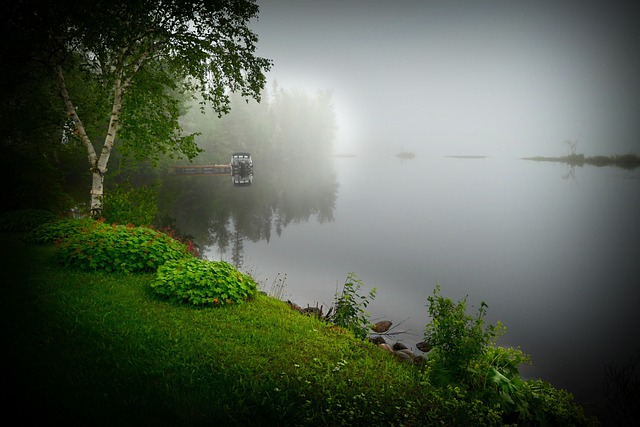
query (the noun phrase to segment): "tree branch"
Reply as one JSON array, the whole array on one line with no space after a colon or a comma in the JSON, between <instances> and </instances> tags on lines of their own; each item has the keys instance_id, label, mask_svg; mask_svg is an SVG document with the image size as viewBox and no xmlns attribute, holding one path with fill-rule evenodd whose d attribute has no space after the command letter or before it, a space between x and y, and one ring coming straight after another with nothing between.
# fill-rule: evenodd
<instances>
[{"instance_id":1,"label":"tree branch","mask_svg":"<svg viewBox=\"0 0 640 427\"><path fill-rule=\"evenodd\" d=\"M130 72L127 76L123 82L122 86L124 92L130 84L132 79L147 59L151 50L145 50L135 62L132 67Z\"/></svg>"},{"instance_id":2,"label":"tree branch","mask_svg":"<svg viewBox=\"0 0 640 427\"><path fill-rule=\"evenodd\" d=\"M87 134L84 126L78 115L69 95L66 85L62 68L59 64L54 67L55 74L55 78L59 88L60 94L63 100L69 115L73 121L83 144L87 148L88 156L88 160L92 167L95 166L97 160L97 156L94 148Z\"/></svg>"}]
</instances>

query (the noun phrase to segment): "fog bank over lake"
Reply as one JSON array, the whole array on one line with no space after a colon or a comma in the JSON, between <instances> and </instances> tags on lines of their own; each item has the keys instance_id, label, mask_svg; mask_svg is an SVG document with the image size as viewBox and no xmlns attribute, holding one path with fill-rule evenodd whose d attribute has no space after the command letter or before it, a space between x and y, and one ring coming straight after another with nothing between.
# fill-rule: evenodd
<instances>
[{"instance_id":1,"label":"fog bank over lake","mask_svg":"<svg viewBox=\"0 0 640 427\"><path fill-rule=\"evenodd\" d=\"M584 401L597 400L607 363L624 363L640 351L636 328L640 321L636 283L640 273L637 257L640 209L640 173L613 168L583 167L575 171L575 179L566 179L568 168L562 164L539 163L510 158L465 159L437 157L418 157L403 162L392 156L333 158L338 188L332 220L319 222L312 216L309 220L291 223L268 240L242 241L244 267L266 286L286 274L285 296L302 305L331 304L337 286L341 285L349 272L354 272L369 288L378 287L378 295L369 308L373 318L385 318L404 323L399 329L410 331L398 338L411 345L420 340L427 321L427 298L439 283L444 295L457 299L469 295L469 305L477 307L483 300L489 305L488 322L503 321L508 329L500 344L520 347L533 356L534 368L524 368L525 375L544 378L559 387L566 387ZM233 250L219 251L215 246L206 249L207 258L231 260ZM236 191L260 191L259 182L269 171L256 172L253 187Z\"/></svg>"},{"instance_id":2,"label":"fog bank over lake","mask_svg":"<svg viewBox=\"0 0 640 427\"><path fill-rule=\"evenodd\" d=\"M207 140L214 147L253 151L256 168L252 187L237 189L209 177L170 184L180 197L179 208L171 213L179 228L196 237L209 259L225 259L241 265L267 286L286 275L285 295L301 305L328 304L350 271L379 293L369 308L374 319L389 318L409 332L400 338L409 345L421 340L427 318L427 298L438 284L444 295L458 300L468 294L470 307L488 303L488 322L503 321L508 329L500 344L520 347L532 356L534 367L524 369L525 376L542 378L574 392L581 402L603 402L600 393L606 364L623 364L640 353L636 327L640 323L638 243L640 239L640 172L610 167L575 166L519 160L524 157L568 155L572 145L587 156L640 153L640 52L637 48L638 9L629 2L566 1L510 2L489 0L481 2L375 1L361 2L260 0L260 19L252 26L259 37L258 54L273 59L265 99L301 101L278 116L273 132L250 143L243 133L259 120L232 127L222 141ZM325 113L331 100L338 126L333 149L312 150L323 142L311 119L299 113L308 102L298 94L329 90L320 97ZM289 138L282 144L277 135L289 126ZM416 156L402 160L394 156L403 150ZM344 155L325 162L324 151ZM279 146L280 152L270 153L270 145Z\"/></svg>"},{"instance_id":3,"label":"fog bank over lake","mask_svg":"<svg viewBox=\"0 0 640 427\"><path fill-rule=\"evenodd\" d=\"M580 151L592 156L640 152L640 51L637 46L640 11L633 3L584 0L513 2L496 0L476 1L366 1L260 0L260 17L253 27L259 37L258 53L275 60L268 82L309 91L329 89L333 91L339 124L338 151L361 153L372 150L394 153L401 146L426 155L551 156L564 154L562 142L567 139L578 139Z\"/></svg>"}]
</instances>

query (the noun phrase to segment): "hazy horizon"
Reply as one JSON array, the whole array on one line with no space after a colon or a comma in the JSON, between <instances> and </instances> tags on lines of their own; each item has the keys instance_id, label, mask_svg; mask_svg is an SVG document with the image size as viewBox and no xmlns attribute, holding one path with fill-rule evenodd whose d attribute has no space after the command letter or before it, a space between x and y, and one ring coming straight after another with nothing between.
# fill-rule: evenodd
<instances>
[{"instance_id":1,"label":"hazy horizon","mask_svg":"<svg viewBox=\"0 0 640 427\"><path fill-rule=\"evenodd\" d=\"M259 20L252 25L259 38L257 53L275 61L267 84L310 91L329 90L333 92L339 127L336 152L361 154L373 151L392 154L403 148L422 155L475 155L518 157L540 155L559 155L567 152L564 140L578 140L578 151L588 155L638 153L640 149L640 55L635 47L637 14L633 8L622 4L573 1L534 3L496 1L454 2L309 1L259 0Z\"/></svg>"}]
</instances>

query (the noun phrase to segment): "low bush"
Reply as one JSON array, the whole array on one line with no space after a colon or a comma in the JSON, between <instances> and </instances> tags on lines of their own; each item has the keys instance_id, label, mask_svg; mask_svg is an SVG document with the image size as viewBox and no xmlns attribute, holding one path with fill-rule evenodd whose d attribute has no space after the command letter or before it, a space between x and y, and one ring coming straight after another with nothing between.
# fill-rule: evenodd
<instances>
[{"instance_id":1,"label":"low bush","mask_svg":"<svg viewBox=\"0 0 640 427\"><path fill-rule=\"evenodd\" d=\"M65 219L40 225L27 234L26 239L29 243L45 245L54 243L59 240L64 239L82 232L89 231L93 229L104 228L109 228L110 226L101 222L88 218L73 218Z\"/></svg>"},{"instance_id":2,"label":"low bush","mask_svg":"<svg viewBox=\"0 0 640 427\"><path fill-rule=\"evenodd\" d=\"M165 226L167 227L155 228L155 229L160 232L184 244L187 248L188 252L196 258L200 258L200 251L198 245L195 244L191 236L187 236L182 234L169 226ZM154 229L154 227L152 225L150 228Z\"/></svg>"},{"instance_id":3,"label":"low bush","mask_svg":"<svg viewBox=\"0 0 640 427\"><path fill-rule=\"evenodd\" d=\"M504 332L504 328L501 324L484 326L487 305L482 301L477 316L469 316L466 311L466 298L454 303L451 299L443 297L439 294L440 288L436 287L432 296L428 297L431 322L425 327L425 341L431 345L430 359L435 368L434 374L438 374L432 378L435 383L445 385L453 382L462 383L472 383L476 381L473 377L472 367L478 364L487 351L495 342L497 336Z\"/></svg>"},{"instance_id":4,"label":"low bush","mask_svg":"<svg viewBox=\"0 0 640 427\"><path fill-rule=\"evenodd\" d=\"M191 257L185 245L163 233L148 228L117 225L92 227L84 230L79 233L73 234L57 242L56 256L59 262L67 266L79 268L85 270L103 270L109 272L154 272L167 261L176 260L186 257Z\"/></svg>"},{"instance_id":5,"label":"low bush","mask_svg":"<svg viewBox=\"0 0 640 427\"><path fill-rule=\"evenodd\" d=\"M43 224L50 223L55 221L59 218L55 214L47 210L31 209L18 210L5 212L0 215L0 231L27 232Z\"/></svg>"},{"instance_id":6,"label":"low bush","mask_svg":"<svg viewBox=\"0 0 640 427\"><path fill-rule=\"evenodd\" d=\"M257 284L253 278L241 272L226 262L215 262L193 258L186 258L168 262L158 269L155 280L151 286L157 294L167 298L172 302L200 305L222 306L226 304L241 303L248 299L255 297L257 290Z\"/></svg>"},{"instance_id":7,"label":"low bush","mask_svg":"<svg viewBox=\"0 0 640 427\"><path fill-rule=\"evenodd\" d=\"M465 400L469 405L475 401L483 403L482 407L490 410L481 416L487 418L482 423L490 426L489 418L501 417L501 423L524 425L596 425L596 421L587 419L581 406L575 403L571 394L563 390L558 390L541 381L525 381L519 375L519 365L530 362L530 357L518 349L497 347L495 340L507 330L501 323L485 326L484 319L488 305L482 302L476 317L466 314L466 298L455 303L451 299L440 296L440 288L436 287L432 296L428 298L431 321L425 328L425 339L432 347L429 357L426 383L440 388L449 401ZM463 417L459 420L463 426L469 423Z\"/></svg>"},{"instance_id":8,"label":"low bush","mask_svg":"<svg viewBox=\"0 0 640 427\"><path fill-rule=\"evenodd\" d=\"M598 420L594 418L588 418L584 413L584 409L575 403L573 394L565 390L554 388L550 383L540 380L529 380L524 382L522 390L523 396L527 404L527 410L525 414L521 414L519 424L549 426L599 426L600 424Z\"/></svg>"}]
</instances>

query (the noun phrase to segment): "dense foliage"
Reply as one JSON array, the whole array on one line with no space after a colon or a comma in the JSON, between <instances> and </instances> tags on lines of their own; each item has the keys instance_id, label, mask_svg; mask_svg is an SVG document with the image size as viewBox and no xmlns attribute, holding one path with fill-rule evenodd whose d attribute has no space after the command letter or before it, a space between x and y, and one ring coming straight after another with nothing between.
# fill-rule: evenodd
<instances>
[{"instance_id":1,"label":"dense foliage","mask_svg":"<svg viewBox=\"0 0 640 427\"><path fill-rule=\"evenodd\" d=\"M96 218L101 216L104 177L112 150L116 143L116 135L120 132L118 143L126 153L139 158L155 158L171 153L193 158L199 151L194 142L194 135L182 132L180 119L185 93L196 93L220 115L229 111L230 94L235 93L247 98L259 98L272 62L255 54L258 37L248 26L257 17L259 8L254 1L232 0L212 2L190 1L77 1L72 4L57 0L44 1L34 0L16 3L5 9L0 22L4 35L0 53L3 63L19 64L6 82L11 97L16 99L18 107L0 108L9 118L19 117L20 130L46 125L46 131L59 131L56 146L79 142L84 149L92 173L91 212ZM22 150L13 138L24 138L20 131L15 131L7 138L15 150ZM30 110L45 113L32 122L23 119L38 115L24 113ZM34 143L36 153L48 151L45 144ZM28 131L28 139L38 136L38 132ZM23 106L25 99L40 104Z\"/></svg>"},{"instance_id":2,"label":"dense foliage","mask_svg":"<svg viewBox=\"0 0 640 427\"><path fill-rule=\"evenodd\" d=\"M107 228L110 226L103 222L94 220L90 218L70 218L43 224L35 228L27 234L26 239L30 243L46 245L55 243L55 242L83 232L98 228Z\"/></svg>"},{"instance_id":3,"label":"dense foliage","mask_svg":"<svg viewBox=\"0 0 640 427\"><path fill-rule=\"evenodd\" d=\"M467 314L466 309L466 298L455 303L451 299L443 297L439 294L440 288L436 287L433 295L428 298L431 321L425 328L425 341L431 345L432 349L430 358L438 367L439 378L434 378L438 383L446 384L452 381L468 383L474 381L474 371L477 363L494 344L497 337L505 330L499 322L497 326L491 325L485 327L484 322L487 306L483 301L475 317Z\"/></svg>"},{"instance_id":4,"label":"dense foliage","mask_svg":"<svg viewBox=\"0 0 640 427\"><path fill-rule=\"evenodd\" d=\"M459 399L471 403L476 402L481 403L477 411L458 413L457 423L472 425L476 416L482 416L484 425L516 422L525 425L585 425L589 422L585 416L582 408L575 403L571 394L565 391L555 389L543 381L524 381L519 374L519 365L530 362L530 357L518 349L495 346L496 340L507 329L501 324L485 326L484 319L488 305L482 302L475 317L466 313L466 297L455 303L450 299L440 295L440 288L436 287L432 296L428 298L431 321L425 328L425 339L432 347L428 361L429 368L427 372L428 382L441 388L451 401Z\"/></svg>"},{"instance_id":5,"label":"dense foliage","mask_svg":"<svg viewBox=\"0 0 640 427\"><path fill-rule=\"evenodd\" d=\"M138 226L148 226L152 224L156 215L157 205L157 187L152 187L144 185L136 186L127 181L119 184L114 185L113 189L104 196L104 217L106 221L110 223L131 224Z\"/></svg>"},{"instance_id":6,"label":"dense foliage","mask_svg":"<svg viewBox=\"0 0 640 427\"><path fill-rule=\"evenodd\" d=\"M109 272L119 271L124 272L153 272L167 261L180 259L190 255L185 245L163 233L148 228L119 225L113 225L88 228L79 233L73 234L57 242L56 249L56 257L62 264L86 270L103 270Z\"/></svg>"},{"instance_id":7,"label":"dense foliage","mask_svg":"<svg viewBox=\"0 0 640 427\"><path fill-rule=\"evenodd\" d=\"M239 271L231 265L225 262L215 262L193 258L185 258L167 262L158 269L155 280L151 286L157 294L167 298L172 302L196 305L220 306L234 303L238 304L256 296L257 284L253 278Z\"/></svg>"}]
</instances>

